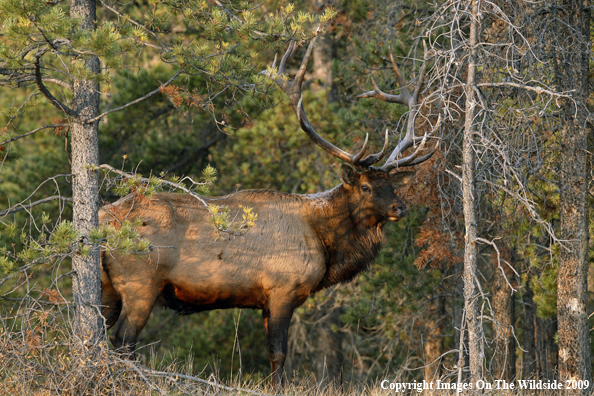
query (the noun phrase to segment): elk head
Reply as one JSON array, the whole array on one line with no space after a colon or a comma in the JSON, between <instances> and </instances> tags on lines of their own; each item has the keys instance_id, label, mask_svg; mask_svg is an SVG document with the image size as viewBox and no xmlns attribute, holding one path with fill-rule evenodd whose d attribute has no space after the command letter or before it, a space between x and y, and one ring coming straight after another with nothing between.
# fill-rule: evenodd
<instances>
[{"instance_id":1,"label":"elk head","mask_svg":"<svg viewBox=\"0 0 594 396\"><path fill-rule=\"evenodd\" d=\"M413 95L409 91L391 53L390 58L401 91L399 95L386 94L379 89L372 78L374 90L361 94L357 98L376 98L387 102L404 104L410 108L405 136L396 146L384 164L380 168L372 166L381 161L387 152L389 141L389 133L386 129L384 145L380 152L363 157L367 149L368 134L361 150L353 155L333 145L320 136L309 122L303 103L301 91L308 60L311 55L315 38L308 47L299 69L293 81L285 80L286 64L293 56L299 45L293 40L281 60L276 74L272 75L265 71L288 96L302 129L314 143L349 165L342 165L343 186L349 193L349 201L352 201L351 211L358 220L371 226L401 219L406 213L406 208L395 192L396 190L409 182L415 172L393 172L398 168L416 165L425 161L433 155L435 148L426 154L422 155L428 136L419 137L415 136L415 121L420 107L417 102L425 71L425 62L422 67ZM403 158L403 153L414 145L415 151ZM272 68L276 67L277 61L276 56ZM425 60L428 55L425 48Z\"/></svg>"}]
</instances>

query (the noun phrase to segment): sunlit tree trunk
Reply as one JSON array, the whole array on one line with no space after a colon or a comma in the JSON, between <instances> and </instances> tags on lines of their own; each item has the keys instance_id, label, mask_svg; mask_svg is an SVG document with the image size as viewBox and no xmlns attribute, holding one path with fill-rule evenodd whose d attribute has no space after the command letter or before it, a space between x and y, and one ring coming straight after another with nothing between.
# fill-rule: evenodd
<instances>
[{"instance_id":1,"label":"sunlit tree trunk","mask_svg":"<svg viewBox=\"0 0 594 396\"><path fill-rule=\"evenodd\" d=\"M94 80L74 80L72 109L76 112L76 117L71 121L73 190L73 223L76 230L83 235L88 235L89 231L98 225L98 172L89 167L98 164L98 122L88 123L86 121L98 115L99 105L99 84ZM73 255L73 296L76 313L74 326L75 332L84 344L93 344L99 340L102 330L102 322L100 314L101 295L99 250L97 246L92 246L88 255L77 254ZM92 31L96 29L96 5L94 0L70 0L70 17L80 19L82 28ZM94 56L85 61L86 66L95 76L101 72L98 58ZM81 242L81 247L88 244L88 240L83 236Z\"/></svg>"},{"instance_id":2,"label":"sunlit tree trunk","mask_svg":"<svg viewBox=\"0 0 594 396\"><path fill-rule=\"evenodd\" d=\"M477 62L478 28L479 19L478 10L478 0L472 0L470 4L471 12L470 34L469 39L470 52L465 90L466 99L465 110L465 119L462 156L462 176L463 206L465 229L464 274L464 293L466 325L468 336L470 375L471 384L483 379L484 339L478 307L479 293L476 282L478 281L477 270L478 253L477 248L477 220L475 194L476 177L475 173L476 161L474 154L475 147L475 120L477 101L475 89Z\"/></svg>"}]
</instances>

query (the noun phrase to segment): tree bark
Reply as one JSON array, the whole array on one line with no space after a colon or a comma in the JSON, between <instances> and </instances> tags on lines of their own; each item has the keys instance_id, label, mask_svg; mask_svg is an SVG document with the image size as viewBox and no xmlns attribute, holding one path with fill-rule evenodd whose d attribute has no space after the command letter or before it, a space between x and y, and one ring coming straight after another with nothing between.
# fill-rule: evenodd
<instances>
[{"instance_id":1,"label":"tree bark","mask_svg":"<svg viewBox=\"0 0 594 396\"><path fill-rule=\"evenodd\" d=\"M585 102L589 95L590 11L590 2L586 0L566 0L558 2L562 9L559 13L559 18L568 18L557 25L563 46L557 50L556 76L558 88L565 91L575 90L572 94L572 100L566 100L563 104L562 126L560 139L561 147L560 157L561 161L559 178L560 200L560 240L564 241L560 251L557 300L559 345L559 378L564 384L568 380L586 380L592 383L591 370L587 299L588 230L587 174L588 154L587 149L589 131L587 121L589 113ZM591 386L588 390L581 389L567 390L566 394L590 394Z\"/></svg>"},{"instance_id":2,"label":"tree bark","mask_svg":"<svg viewBox=\"0 0 594 396\"><path fill-rule=\"evenodd\" d=\"M515 262L512 252L505 246L500 249L502 262L503 272L499 266L498 260L495 254L493 258L494 264L494 272L492 292L492 300L494 312L494 331L496 339L493 359L494 367L493 375L494 379L504 380L509 382L515 380L515 364L516 360L515 347L515 340L513 332L515 321L515 311L514 292L509 286L516 287L515 273L502 261L504 260L515 266Z\"/></svg>"},{"instance_id":3,"label":"tree bark","mask_svg":"<svg viewBox=\"0 0 594 396\"><path fill-rule=\"evenodd\" d=\"M479 295L476 282L478 281L477 273L477 221L475 195L475 186L476 182L474 150L475 140L475 119L477 101L475 91L477 61L478 29L479 18L478 11L478 0L471 0L470 4L471 12L471 18L469 42L470 52L466 84L464 88L466 97L464 133L462 155L462 176L463 206L465 229L464 274L464 291L466 326L468 334L470 377L471 383L475 384L479 380L483 380L484 338L479 314L478 303Z\"/></svg>"},{"instance_id":4,"label":"tree bark","mask_svg":"<svg viewBox=\"0 0 594 396\"><path fill-rule=\"evenodd\" d=\"M96 81L82 80L75 80L73 86L73 106L76 116L71 123L72 151L73 195L73 226L82 235L81 245L89 243L86 237L91 229L98 226L98 212L99 208L98 193L99 189L98 172L89 168L98 164L98 122L88 124L84 121L99 115L99 86ZM93 345L101 339L103 323L100 313L101 293L99 252L98 246L92 246L89 255L75 254L73 258L73 296L75 311L74 331L84 345ZM96 5L94 0L70 0L70 18L80 18L82 28L91 31L96 29ZM97 76L100 72L100 62L95 55L85 61L85 65Z\"/></svg>"}]
</instances>

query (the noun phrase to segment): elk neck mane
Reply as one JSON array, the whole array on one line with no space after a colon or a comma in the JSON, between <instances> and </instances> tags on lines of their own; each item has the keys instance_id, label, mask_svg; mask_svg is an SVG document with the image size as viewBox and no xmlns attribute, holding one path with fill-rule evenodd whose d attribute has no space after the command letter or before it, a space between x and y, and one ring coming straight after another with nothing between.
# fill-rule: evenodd
<instances>
[{"instance_id":1,"label":"elk neck mane","mask_svg":"<svg viewBox=\"0 0 594 396\"><path fill-rule=\"evenodd\" d=\"M383 238L383 223L372 227L363 223L357 224L349 206L347 194L344 188L341 184L332 189L321 193L306 195L312 209L310 220L312 227L322 242L326 252L326 274L316 289L318 291L338 283L348 282L361 272L367 269L379 252Z\"/></svg>"}]
</instances>

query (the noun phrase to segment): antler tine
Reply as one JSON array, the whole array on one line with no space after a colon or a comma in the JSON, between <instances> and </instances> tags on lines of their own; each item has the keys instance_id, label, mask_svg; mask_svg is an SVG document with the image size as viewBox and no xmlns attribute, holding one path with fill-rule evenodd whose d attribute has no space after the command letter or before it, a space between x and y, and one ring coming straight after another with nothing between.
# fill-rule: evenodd
<instances>
[{"instance_id":1,"label":"antler tine","mask_svg":"<svg viewBox=\"0 0 594 396\"><path fill-rule=\"evenodd\" d=\"M356 98L365 98L372 97L391 103L397 103L406 105L410 107L411 99L413 99L409 92L405 82L399 69L394 59L392 52L391 47L389 47L389 51L391 63L395 74L396 74L398 84L401 89L400 95L393 95L384 93L376 84L373 78L371 78L372 83L374 87L374 91L370 91L360 95Z\"/></svg>"},{"instance_id":2,"label":"antler tine","mask_svg":"<svg viewBox=\"0 0 594 396\"><path fill-rule=\"evenodd\" d=\"M381 151L379 153L370 155L364 159L358 162L359 166L364 167L368 167L382 160L385 155L386 154L389 143L389 134L388 129L386 129L384 146L383 146Z\"/></svg>"},{"instance_id":3,"label":"antler tine","mask_svg":"<svg viewBox=\"0 0 594 396\"><path fill-rule=\"evenodd\" d=\"M373 91L370 91L357 96L356 99L362 98L366 98L373 97L389 103L396 103L403 104L408 106L410 102L411 96L405 85L401 85L401 93L398 95L386 94L378 87L373 78L371 78L374 89Z\"/></svg>"},{"instance_id":4,"label":"antler tine","mask_svg":"<svg viewBox=\"0 0 594 396\"><path fill-rule=\"evenodd\" d=\"M371 79L374 90L361 94L356 98L366 98L373 97L391 103L397 103L406 105L410 108L408 118L405 137L400 141L388 158L382 169L388 171L399 166L408 166L420 163L428 159L434 153L435 148L431 153L418 157L420 152L425 146L426 136L423 139L421 143L411 155L401 159L396 159L405 151L415 145L415 125L416 117L419 111L418 98L422 86L426 68L427 60L427 50L425 42L423 42L424 52L424 61L418 76L417 82L412 96L407 87L404 79L396 63L390 46L389 50L390 60L400 88L400 94L394 95L384 93L377 85L374 79Z\"/></svg>"},{"instance_id":5,"label":"antler tine","mask_svg":"<svg viewBox=\"0 0 594 396\"><path fill-rule=\"evenodd\" d=\"M370 134L366 133L366 136L362 149L354 156L352 158L353 163L357 164L365 152L367 148L368 141L369 135Z\"/></svg>"}]
</instances>

